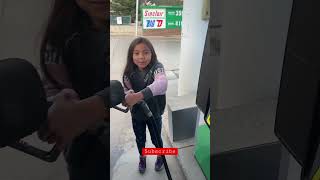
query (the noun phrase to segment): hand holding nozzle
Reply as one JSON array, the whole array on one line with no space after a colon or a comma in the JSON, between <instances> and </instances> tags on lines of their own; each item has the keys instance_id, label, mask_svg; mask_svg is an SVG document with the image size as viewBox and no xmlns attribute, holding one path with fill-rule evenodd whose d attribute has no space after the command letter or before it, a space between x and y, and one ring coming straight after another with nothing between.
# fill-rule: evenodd
<instances>
[{"instance_id":1,"label":"hand holding nozzle","mask_svg":"<svg viewBox=\"0 0 320 180\"><path fill-rule=\"evenodd\" d=\"M38 135L41 140L46 141L50 144L60 141L60 144L56 144L62 149L63 143L61 142L68 142L69 136L73 137L73 134L78 134L78 130L76 130L76 126L72 126L72 124L79 124L79 119L77 119L77 114L79 114L76 110L75 103L80 100L78 94L74 90L70 89L63 89L62 91L52 98L51 105L48 112L48 119L38 132ZM71 122L71 126L69 126L70 124Z\"/></svg>"}]
</instances>

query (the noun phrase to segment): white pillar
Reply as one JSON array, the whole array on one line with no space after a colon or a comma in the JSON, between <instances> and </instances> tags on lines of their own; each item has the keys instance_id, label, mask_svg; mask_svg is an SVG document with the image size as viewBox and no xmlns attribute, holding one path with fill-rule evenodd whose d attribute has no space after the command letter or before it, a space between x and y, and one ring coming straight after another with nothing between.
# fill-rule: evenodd
<instances>
[{"instance_id":1,"label":"white pillar","mask_svg":"<svg viewBox=\"0 0 320 180\"><path fill-rule=\"evenodd\" d=\"M202 20L202 12L204 0L184 0L183 7L182 26L181 49L180 61L179 74L178 95L180 96L192 93L196 93L197 89L200 70L202 59L203 52L205 41L208 25L208 20Z\"/></svg>"},{"instance_id":2,"label":"white pillar","mask_svg":"<svg viewBox=\"0 0 320 180\"><path fill-rule=\"evenodd\" d=\"M139 0L136 0L136 23L135 32L135 36L139 35L138 34L138 18L139 4Z\"/></svg>"}]
</instances>

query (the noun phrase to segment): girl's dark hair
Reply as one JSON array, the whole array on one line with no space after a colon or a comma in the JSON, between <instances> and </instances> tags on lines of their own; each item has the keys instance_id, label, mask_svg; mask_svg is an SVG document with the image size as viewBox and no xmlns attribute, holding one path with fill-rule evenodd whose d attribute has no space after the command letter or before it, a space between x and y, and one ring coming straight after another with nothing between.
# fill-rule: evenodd
<instances>
[{"instance_id":1,"label":"girl's dark hair","mask_svg":"<svg viewBox=\"0 0 320 180\"><path fill-rule=\"evenodd\" d=\"M40 64L42 71L47 78L54 84L58 85L57 81L51 76L47 69L45 65L47 45L49 44L52 49L57 55L61 57L63 49L65 45L66 40L74 33L78 31L85 23L90 23L88 15L78 6L75 0L54 0L53 8L48 20L48 23L43 36L40 48Z\"/></svg>"},{"instance_id":2,"label":"girl's dark hair","mask_svg":"<svg viewBox=\"0 0 320 180\"><path fill-rule=\"evenodd\" d=\"M147 68L151 67L157 62L158 62L156 53L155 52L154 48L151 42L147 39L142 37L137 37L139 38L134 39L131 43L128 50L127 58L127 62L125 67L124 72L123 74L128 77L130 76L130 75L134 70L134 69L138 67L134 64L133 59L133 53L134 49L137 45L142 43L143 44L147 46L150 49L151 53L151 61Z\"/></svg>"}]
</instances>

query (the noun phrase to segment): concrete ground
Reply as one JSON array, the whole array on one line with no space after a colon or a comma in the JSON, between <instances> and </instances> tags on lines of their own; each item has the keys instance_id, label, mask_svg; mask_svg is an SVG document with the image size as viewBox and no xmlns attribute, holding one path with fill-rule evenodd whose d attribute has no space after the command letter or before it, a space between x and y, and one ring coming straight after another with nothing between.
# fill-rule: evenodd
<instances>
[{"instance_id":1,"label":"concrete ground","mask_svg":"<svg viewBox=\"0 0 320 180\"><path fill-rule=\"evenodd\" d=\"M155 172L154 169L155 156L147 156L147 169L144 175L139 174L138 169L139 155L136 146L134 134L132 129L130 113L125 114L116 110L111 109L111 129L110 133L111 139L110 144L111 142L111 174L112 180L131 179L166 179L166 175L164 169L160 172ZM172 179L178 180L182 180L186 179L191 180L195 179L200 180L205 179L202 172L193 155L194 143L194 138L178 142L171 142L168 133L168 117L166 111L163 116L163 120L162 137L165 147L177 147L179 150L179 156L167 156L168 165L171 171ZM169 82L168 87L167 98L177 95L179 71L180 47L180 38L154 37L148 37L153 44L159 60L164 64ZM111 79L121 80L121 76L126 60L127 50L130 43L134 38L130 36L111 36L110 46L111 64ZM147 132L147 142L146 147L153 147L148 131Z\"/></svg>"}]
</instances>

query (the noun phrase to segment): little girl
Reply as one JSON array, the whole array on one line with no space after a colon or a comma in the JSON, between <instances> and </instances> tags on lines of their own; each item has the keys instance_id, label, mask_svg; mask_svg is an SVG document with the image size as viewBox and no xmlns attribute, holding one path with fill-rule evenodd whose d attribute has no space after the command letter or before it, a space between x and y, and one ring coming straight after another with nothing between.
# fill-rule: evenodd
<instances>
[{"instance_id":1,"label":"little girl","mask_svg":"<svg viewBox=\"0 0 320 180\"><path fill-rule=\"evenodd\" d=\"M166 100L165 94L167 89L167 80L163 65L157 60L157 56L151 43L148 39L141 37L134 39L130 45L128 50L127 61L123 75L123 83L125 88L126 96L125 102L127 106L131 107L132 122L138 149L140 155L139 168L139 173L144 173L146 168L146 157L142 155L142 150L145 146L146 138L146 124L148 127L152 142L157 148L163 148L162 138L161 140L162 115L164 111ZM146 102L153 114L155 120L155 124L158 129L159 145L156 140L156 135L151 123L147 118L140 107L138 102L143 100ZM157 159L155 163L155 170L160 171L163 166L163 162L161 156L157 156Z\"/></svg>"}]
</instances>

